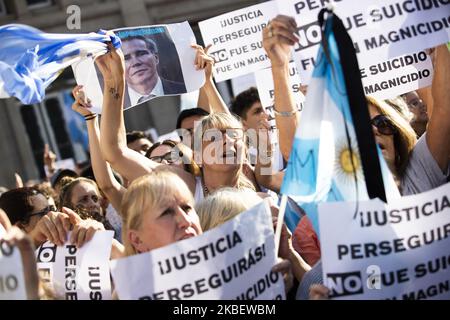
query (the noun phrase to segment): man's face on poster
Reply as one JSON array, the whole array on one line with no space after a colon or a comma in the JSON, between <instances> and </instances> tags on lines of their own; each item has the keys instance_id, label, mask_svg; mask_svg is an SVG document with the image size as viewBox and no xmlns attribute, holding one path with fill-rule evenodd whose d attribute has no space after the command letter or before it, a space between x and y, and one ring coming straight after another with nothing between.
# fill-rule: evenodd
<instances>
[{"instance_id":1,"label":"man's face on poster","mask_svg":"<svg viewBox=\"0 0 450 320\"><path fill-rule=\"evenodd\" d=\"M124 54L126 71L125 69L125 75L127 83L131 86L140 85L151 80L157 76L157 66L159 61L158 56L151 51L144 40L140 39L133 39L129 40L123 41L122 48Z\"/></svg>"}]
</instances>

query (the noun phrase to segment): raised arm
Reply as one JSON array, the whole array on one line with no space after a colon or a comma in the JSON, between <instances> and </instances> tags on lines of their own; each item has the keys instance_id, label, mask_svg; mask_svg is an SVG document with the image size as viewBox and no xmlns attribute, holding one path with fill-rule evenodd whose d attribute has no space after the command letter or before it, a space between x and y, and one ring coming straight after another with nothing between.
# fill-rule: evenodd
<instances>
[{"instance_id":1,"label":"raised arm","mask_svg":"<svg viewBox=\"0 0 450 320\"><path fill-rule=\"evenodd\" d=\"M205 76L206 80L204 85L200 90L198 107L201 108L210 113L217 113L221 112L230 114L229 110L222 98L215 85L212 76L212 68L214 64L214 58L208 55L207 53L211 45L204 48L199 45L194 45L191 46L196 49L196 53L195 64L197 70L201 69L205 69Z\"/></svg>"},{"instance_id":2,"label":"raised arm","mask_svg":"<svg viewBox=\"0 0 450 320\"><path fill-rule=\"evenodd\" d=\"M86 120L88 130L89 146L93 171L97 183L99 187L105 194L117 212L120 212L120 208L122 199L125 189L115 178L112 170L109 164L102 158L100 147L100 131L98 123L97 115L89 110L91 106L88 98L86 101L82 86L77 86L72 91L75 101L72 106L72 109L82 115Z\"/></svg>"},{"instance_id":3,"label":"raised arm","mask_svg":"<svg viewBox=\"0 0 450 320\"><path fill-rule=\"evenodd\" d=\"M117 50L111 45L109 45L109 52L97 58L96 62L99 69L103 76L104 81L102 114L101 137L101 152L104 159L111 164L112 167L130 182L137 178L150 172L158 165L154 162L137 152L128 148L126 142L126 135L123 112L123 108L125 88L125 80L124 71L125 67L123 54L121 50Z\"/></svg>"},{"instance_id":4,"label":"raised arm","mask_svg":"<svg viewBox=\"0 0 450 320\"><path fill-rule=\"evenodd\" d=\"M264 187L276 192L279 193L280 191L284 175L284 171L273 171L272 166L273 154L272 145L270 141L268 124L263 123L261 122L259 127L256 133L258 135L256 139L257 147L258 151L257 154L257 158L255 168L255 176L258 183Z\"/></svg>"},{"instance_id":5,"label":"raised arm","mask_svg":"<svg viewBox=\"0 0 450 320\"><path fill-rule=\"evenodd\" d=\"M447 47L444 43L435 49L434 74L432 85L433 107L432 113L428 125L426 136L428 146L431 153L443 172L446 172L448 167L450 154L450 146L449 142L450 132L450 92L449 88L450 78L450 54Z\"/></svg>"},{"instance_id":6,"label":"raised arm","mask_svg":"<svg viewBox=\"0 0 450 320\"><path fill-rule=\"evenodd\" d=\"M272 72L274 84L274 105L276 122L279 133L280 149L284 159L287 161L289 157L295 134L298 123L298 115L297 108L294 97L291 91L289 80L289 64L291 48L298 39L294 32L296 32L296 21L291 17L280 15L270 21L267 27L263 29L263 46L271 62Z\"/></svg>"}]
</instances>

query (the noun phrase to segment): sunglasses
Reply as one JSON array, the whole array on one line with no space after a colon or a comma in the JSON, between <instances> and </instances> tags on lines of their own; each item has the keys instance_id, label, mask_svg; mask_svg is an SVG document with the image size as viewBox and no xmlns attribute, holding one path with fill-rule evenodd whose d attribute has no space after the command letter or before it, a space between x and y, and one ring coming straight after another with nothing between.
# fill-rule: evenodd
<instances>
[{"instance_id":1,"label":"sunglasses","mask_svg":"<svg viewBox=\"0 0 450 320\"><path fill-rule=\"evenodd\" d=\"M158 163L160 163L164 160L166 160L169 164L175 162L172 159L172 151L170 151L165 154L160 156L156 156L150 157L150 160L154 161Z\"/></svg>"},{"instance_id":2,"label":"sunglasses","mask_svg":"<svg viewBox=\"0 0 450 320\"><path fill-rule=\"evenodd\" d=\"M55 211L58 209L53 205L49 205L51 206L48 206L42 210L34 213L29 214L26 218L26 221L23 221L27 224L28 224L32 216L38 216L42 217L49 213L51 211Z\"/></svg>"},{"instance_id":3,"label":"sunglasses","mask_svg":"<svg viewBox=\"0 0 450 320\"><path fill-rule=\"evenodd\" d=\"M394 126L392 122L387 116L383 115L378 115L371 119L371 124L376 127L381 134L386 135L392 135L396 133L397 131L396 127Z\"/></svg>"}]
</instances>

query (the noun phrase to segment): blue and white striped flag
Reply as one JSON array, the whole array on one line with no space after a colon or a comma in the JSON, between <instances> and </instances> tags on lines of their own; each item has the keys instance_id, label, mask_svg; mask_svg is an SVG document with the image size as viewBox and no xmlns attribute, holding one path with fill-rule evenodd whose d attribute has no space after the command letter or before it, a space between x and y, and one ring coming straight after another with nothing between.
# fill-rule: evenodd
<instances>
[{"instance_id":1,"label":"blue and white striped flag","mask_svg":"<svg viewBox=\"0 0 450 320\"><path fill-rule=\"evenodd\" d=\"M96 57L105 53L107 49L105 42L111 42L117 48L121 46L120 39L116 36L106 35L105 30L98 33L80 34L49 34L29 26L17 24L11 24L0 27L0 98L16 97L24 104L30 104L37 103L43 100L46 87L67 67L87 57Z\"/></svg>"},{"instance_id":2,"label":"blue and white striped flag","mask_svg":"<svg viewBox=\"0 0 450 320\"><path fill-rule=\"evenodd\" d=\"M337 16L331 15L325 23L325 29L321 46L318 53L317 61L308 90L298 129L296 133L290 157L281 190L282 195L288 195L292 198L303 208L310 219L318 235L319 233L317 214L317 204L321 202L338 201L360 201L369 199L363 167L359 150L350 106L351 102L347 93L346 83L338 46L343 45L336 41L335 35L332 25ZM377 150L386 194L389 199L400 197L399 191L380 151L377 145ZM362 90L362 85L353 85L349 90ZM367 126L372 127L367 120ZM353 68L358 68L357 63Z\"/></svg>"}]
</instances>

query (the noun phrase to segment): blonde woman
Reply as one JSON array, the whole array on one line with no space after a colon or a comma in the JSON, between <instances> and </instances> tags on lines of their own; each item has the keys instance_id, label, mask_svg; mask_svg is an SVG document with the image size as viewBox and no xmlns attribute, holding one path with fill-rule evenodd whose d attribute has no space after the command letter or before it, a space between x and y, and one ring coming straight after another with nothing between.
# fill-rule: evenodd
<instances>
[{"instance_id":1,"label":"blonde woman","mask_svg":"<svg viewBox=\"0 0 450 320\"><path fill-rule=\"evenodd\" d=\"M202 174L197 177L177 166L165 165L155 162L128 148L126 144L126 133L124 124L123 107L125 85L124 74L124 59L121 51L110 47L110 52L98 58L97 64L105 80L102 115L101 138L102 142L101 147L103 158L120 174L130 182L155 170L165 168L175 173L185 182L197 201L217 189L223 187L251 188L258 189L256 181L250 182L246 175L244 163L245 155L243 131L241 123L228 113L215 113L202 119L200 129L195 134L198 138L194 145L194 155L198 156L197 150L201 150L201 158Z\"/></svg>"},{"instance_id":2,"label":"blonde woman","mask_svg":"<svg viewBox=\"0 0 450 320\"><path fill-rule=\"evenodd\" d=\"M127 256L144 252L171 244L175 242L202 234L199 218L194 208L194 200L187 186L179 176L169 171L157 171L134 180L127 190L124 196L121 210L124 222L122 236Z\"/></svg>"},{"instance_id":3,"label":"blonde woman","mask_svg":"<svg viewBox=\"0 0 450 320\"><path fill-rule=\"evenodd\" d=\"M221 225L225 222L231 220L239 214L247 210L263 201L255 192L244 190L240 190L233 188L222 188L206 198L198 204L196 206L196 210L199 216L202 230L207 231Z\"/></svg>"}]
</instances>

